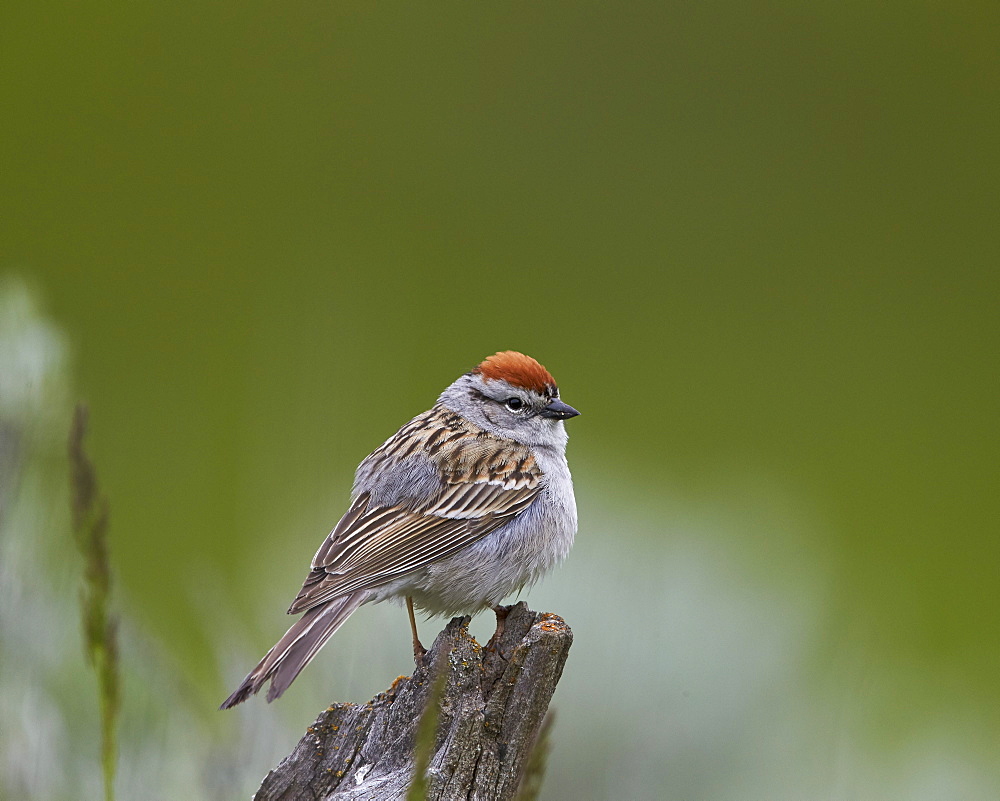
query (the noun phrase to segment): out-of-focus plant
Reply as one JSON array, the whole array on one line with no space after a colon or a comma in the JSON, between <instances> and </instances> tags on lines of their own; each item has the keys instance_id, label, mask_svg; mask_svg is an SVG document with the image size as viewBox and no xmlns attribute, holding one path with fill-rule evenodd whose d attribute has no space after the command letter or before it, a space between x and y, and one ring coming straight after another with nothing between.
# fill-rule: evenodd
<instances>
[{"instance_id":1,"label":"out-of-focus plant","mask_svg":"<svg viewBox=\"0 0 1000 801\"><path fill-rule=\"evenodd\" d=\"M427 773L435 748L441 701L447 679L447 658L443 653L444 658L439 658L435 672L436 676L416 731L414 749L414 774L405 801L425 801L428 789ZM551 711L544 719L529 757L514 801L537 801L544 777L551 745L550 738L554 715Z\"/></svg>"},{"instance_id":2,"label":"out-of-focus plant","mask_svg":"<svg viewBox=\"0 0 1000 801\"><path fill-rule=\"evenodd\" d=\"M83 441L86 429L87 411L85 406L79 404L75 411L69 439L69 452L72 494L73 533L85 564L83 585L80 595L85 652L97 675L101 724L101 759L106 801L113 801L117 750L116 732L120 706L119 662L116 618L110 614L111 574L108 552L107 536L109 515L107 499L99 494L94 466L84 452Z\"/></svg>"},{"instance_id":3,"label":"out-of-focus plant","mask_svg":"<svg viewBox=\"0 0 1000 801\"><path fill-rule=\"evenodd\" d=\"M412 782L406 796L406 801L425 801L428 788L426 775L435 750L436 736L440 715L440 705L447 679L447 655L443 653L438 659L432 674L435 678L417 728L414 746L414 772Z\"/></svg>"},{"instance_id":4,"label":"out-of-focus plant","mask_svg":"<svg viewBox=\"0 0 1000 801\"><path fill-rule=\"evenodd\" d=\"M539 795L546 771L548 758L551 748L551 731L554 721L554 713L550 711L545 717L538 733L535 743L529 755L519 789L513 801L536 801Z\"/></svg>"}]
</instances>

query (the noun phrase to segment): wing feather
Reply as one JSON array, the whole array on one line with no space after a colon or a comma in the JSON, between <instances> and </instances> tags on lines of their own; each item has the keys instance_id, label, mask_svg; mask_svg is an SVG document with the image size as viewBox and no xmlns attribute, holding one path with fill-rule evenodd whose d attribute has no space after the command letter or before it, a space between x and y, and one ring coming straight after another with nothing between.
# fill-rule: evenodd
<instances>
[{"instance_id":1,"label":"wing feather","mask_svg":"<svg viewBox=\"0 0 1000 801\"><path fill-rule=\"evenodd\" d=\"M434 499L422 506L407 505L373 506L369 493L358 494L348 511L315 554L310 574L288 612L299 612L356 591L377 587L474 543L528 508L541 490L542 476L527 447L494 437L437 406L423 417L438 415L438 420L414 420L400 432L420 441L415 449L407 442L405 453L431 459L440 474L441 489ZM379 462L382 469L392 469L393 456L399 453L402 446L394 437L368 458ZM441 426L452 430L441 435Z\"/></svg>"}]
</instances>

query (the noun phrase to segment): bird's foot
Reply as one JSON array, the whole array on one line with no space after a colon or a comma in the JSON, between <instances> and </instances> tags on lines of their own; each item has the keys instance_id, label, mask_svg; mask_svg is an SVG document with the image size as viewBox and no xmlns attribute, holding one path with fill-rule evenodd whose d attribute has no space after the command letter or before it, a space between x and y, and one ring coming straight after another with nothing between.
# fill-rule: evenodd
<instances>
[{"instance_id":1,"label":"bird's foot","mask_svg":"<svg viewBox=\"0 0 1000 801\"><path fill-rule=\"evenodd\" d=\"M415 665L419 668L425 666L427 650L422 645L419 640L415 638L413 642L413 653Z\"/></svg>"},{"instance_id":2,"label":"bird's foot","mask_svg":"<svg viewBox=\"0 0 1000 801\"><path fill-rule=\"evenodd\" d=\"M505 630L505 622L507 617L513 608L513 606L507 606L497 605L491 607L496 616L496 629L494 633L487 644L487 649L492 649L497 650L500 641Z\"/></svg>"}]
</instances>

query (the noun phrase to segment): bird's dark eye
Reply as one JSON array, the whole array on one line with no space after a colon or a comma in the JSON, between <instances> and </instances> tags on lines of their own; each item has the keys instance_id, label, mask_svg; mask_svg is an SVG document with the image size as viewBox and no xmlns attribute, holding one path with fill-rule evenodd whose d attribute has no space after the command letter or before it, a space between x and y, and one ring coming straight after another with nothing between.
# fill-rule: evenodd
<instances>
[{"instance_id":1,"label":"bird's dark eye","mask_svg":"<svg viewBox=\"0 0 1000 801\"><path fill-rule=\"evenodd\" d=\"M513 411L518 411L523 407L524 403L520 398L516 397L511 397L506 400L505 404L507 408Z\"/></svg>"}]
</instances>

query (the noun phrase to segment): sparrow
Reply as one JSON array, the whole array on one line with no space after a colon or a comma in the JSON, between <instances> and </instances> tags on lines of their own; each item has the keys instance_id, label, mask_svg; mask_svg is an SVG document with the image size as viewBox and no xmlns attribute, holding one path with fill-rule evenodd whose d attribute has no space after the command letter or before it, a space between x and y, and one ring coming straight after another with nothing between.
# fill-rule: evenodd
<instances>
[{"instance_id":1,"label":"sparrow","mask_svg":"<svg viewBox=\"0 0 1000 801\"><path fill-rule=\"evenodd\" d=\"M580 413L562 401L554 377L533 358L512 350L492 355L446 388L431 409L415 417L362 461L356 471L350 506L315 554L310 571L287 613L303 613L220 707L225 710L243 702L270 680L267 702L279 698L339 627L362 605L390 600L406 601L416 661L425 653L417 634L414 606L432 616L471 614L493 607L502 626L501 600L531 584L566 557L577 530L577 514L572 481L565 454L567 438L564 421Z\"/></svg>"}]
</instances>

